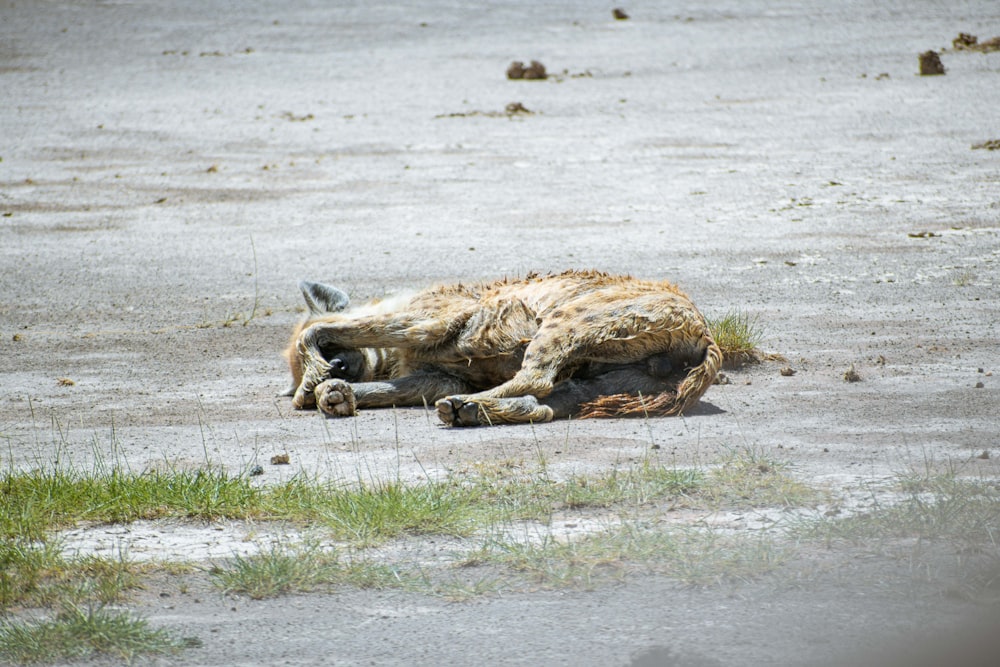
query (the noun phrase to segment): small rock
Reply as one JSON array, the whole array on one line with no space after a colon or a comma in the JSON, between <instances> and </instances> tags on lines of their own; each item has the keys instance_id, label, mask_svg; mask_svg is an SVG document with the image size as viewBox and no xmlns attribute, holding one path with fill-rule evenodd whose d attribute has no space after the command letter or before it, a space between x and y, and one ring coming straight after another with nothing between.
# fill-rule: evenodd
<instances>
[{"instance_id":1,"label":"small rock","mask_svg":"<svg viewBox=\"0 0 1000 667\"><path fill-rule=\"evenodd\" d=\"M920 75L924 76L933 75L945 75L945 69L937 52L930 50L919 55L920 71Z\"/></svg>"},{"instance_id":2,"label":"small rock","mask_svg":"<svg viewBox=\"0 0 1000 667\"><path fill-rule=\"evenodd\" d=\"M990 458L990 454L988 450L984 450L976 457L980 459L986 460Z\"/></svg>"},{"instance_id":3,"label":"small rock","mask_svg":"<svg viewBox=\"0 0 1000 667\"><path fill-rule=\"evenodd\" d=\"M984 383L980 381L975 384L975 388L980 389L985 387Z\"/></svg>"},{"instance_id":4,"label":"small rock","mask_svg":"<svg viewBox=\"0 0 1000 667\"><path fill-rule=\"evenodd\" d=\"M862 379L860 375L855 368L854 364L851 364L849 368L845 372L843 376L844 382L858 382Z\"/></svg>"},{"instance_id":5,"label":"small rock","mask_svg":"<svg viewBox=\"0 0 1000 667\"><path fill-rule=\"evenodd\" d=\"M522 102L512 102L507 104L505 108L505 112L509 115L522 114L530 114L534 113L523 106Z\"/></svg>"},{"instance_id":6,"label":"small rock","mask_svg":"<svg viewBox=\"0 0 1000 667\"><path fill-rule=\"evenodd\" d=\"M538 61L532 60L528 68L524 68L523 77L526 80L539 80L548 78L545 66Z\"/></svg>"},{"instance_id":7,"label":"small rock","mask_svg":"<svg viewBox=\"0 0 1000 667\"><path fill-rule=\"evenodd\" d=\"M991 150L1000 150L1000 139L994 139L974 144L970 147L974 150L980 149Z\"/></svg>"},{"instance_id":8,"label":"small rock","mask_svg":"<svg viewBox=\"0 0 1000 667\"><path fill-rule=\"evenodd\" d=\"M288 465L290 462L290 458L288 453L284 453L282 454L278 454L271 457L271 465Z\"/></svg>"},{"instance_id":9,"label":"small rock","mask_svg":"<svg viewBox=\"0 0 1000 667\"><path fill-rule=\"evenodd\" d=\"M782 376L789 377L795 375L796 371L789 366L781 368L779 372Z\"/></svg>"},{"instance_id":10,"label":"small rock","mask_svg":"<svg viewBox=\"0 0 1000 667\"><path fill-rule=\"evenodd\" d=\"M616 20L628 20L629 16L624 9L620 8L614 8L612 12L613 16Z\"/></svg>"},{"instance_id":11,"label":"small rock","mask_svg":"<svg viewBox=\"0 0 1000 667\"><path fill-rule=\"evenodd\" d=\"M509 66L506 73L508 79L524 79L524 64L520 61L514 61Z\"/></svg>"},{"instance_id":12,"label":"small rock","mask_svg":"<svg viewBox=\"0 0 1000 667\"><path fill-rule=\"evenodd\" d=\"M264 474L264 468L260 465L255 465L249 469L249 476L259 476Z\"/></svg>"},{"instance_id":13,"label":"small rock","mask_svg":"<svg viewBox=\"0 0 1000 667\"><path fill-rule=\"evenodd\" d=\"M723 373L718 373L713 383L717 385L731 385L732 381L730 377Z\"/></svg>"},{"instance_id":14,"label":"small rock","mask_svg":"<svg viewBox=\"0 0 1000 667\"><path fill-rule=\"evenodd\" d=\"M960 33L956 38L952 40L952 45L957 51L974 45L979 41L977 36L965 33Z\"/></svg>"}]
</instances>

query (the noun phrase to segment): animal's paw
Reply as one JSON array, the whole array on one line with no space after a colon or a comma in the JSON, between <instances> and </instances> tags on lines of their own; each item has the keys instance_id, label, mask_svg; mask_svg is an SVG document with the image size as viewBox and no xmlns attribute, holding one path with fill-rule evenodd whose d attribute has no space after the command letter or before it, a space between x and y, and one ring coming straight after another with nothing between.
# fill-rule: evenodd
<instances>
[{"instance_id":1,"label":"animal's paw","mask_svg":"<svg viewBox=\"0 0 1000 667\"><path fill-rule=\"evenodd\" d=\"M451 426L477 426L487 422L478 403L467 401L463 396L449 396L439 400L435 403L439 418L444 424Z\"/></svg>"},{"instance_id":2,"label":"animal's paw","mask_svg":"<svg viewBox=\"0 0 1000 667\"><path fill-rule=\"evenodd\" d=\"M317 406L321 412L332 417L343 417L356 415L356 400L353 390L347 382L339 379L331 379L318 384L314 391Z\"/></svg>"}]
</instances>

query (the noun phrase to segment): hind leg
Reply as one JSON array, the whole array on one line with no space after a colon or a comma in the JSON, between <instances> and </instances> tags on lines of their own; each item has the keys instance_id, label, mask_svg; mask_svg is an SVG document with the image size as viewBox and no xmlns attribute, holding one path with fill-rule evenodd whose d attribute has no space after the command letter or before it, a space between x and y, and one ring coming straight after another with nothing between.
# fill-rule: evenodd
<instances>
[{"instance_id":1,"label":"hind leg","mask_svg":"<svg viewBox=\"0 0 1000 667\"><path fill-rule=\"evenodd\" d=\"M676 387L677 379L667 366L666 372L659 366L661 359L655 357L641 363L616 367L593 377L568 379L557 384L548 395L540 399L532 395L505 398L473 397L467 398L452 396L438 400L436 406L440 420L449 426L471 426L520 423L541 423L577 415L583 405L605 396L629 394L639 397L656 395Z\"/></svg>"},{"instance_id":2,"label":"hind leg","mask_svg":"<svg viewBox=\"0 0 1000 667\"><path fill-rule=\"evenodd\" d=\"M470 424L512 423L528 421L550 421L556 414L545 401L566 374L566 370L586 362L621 368L642 363L647 359L667 355L670 360L678 362L704 354L704 321L687 299L675 295L655 294L636 297L609 290L606 294L582 297L548 313L526 348L520 369L511 379L496 387L470 395L449 396L438 403L439 415L445 424L466 425L462 415L468 415ZM595 399L600 395L640 392L645 373L636 365L637 375L618 378L605 377L603 392L577 403ZM576 389L588 396L599 390L592 383ZM561 400L551 399L556 408L562 409L560 402L575 402L560 393ZM481 408L463 407L466 403L476 404Z\"/></svg>"},{"instance_id":3,"label":"hind leg","mask_svg":"<svg viewBox=\"0 0 1000 667\"><path fill-rule=\"evenodd\" d=\"M552 421L556 414L551 407L541 404L537 398L531 395L517 397L503 398L483 398L473 401L454 396L443 398L436 402L436 407L439 418L444 424L451 426L471 426L522 423L542 423Z\"/></svg>"}]
</instances>

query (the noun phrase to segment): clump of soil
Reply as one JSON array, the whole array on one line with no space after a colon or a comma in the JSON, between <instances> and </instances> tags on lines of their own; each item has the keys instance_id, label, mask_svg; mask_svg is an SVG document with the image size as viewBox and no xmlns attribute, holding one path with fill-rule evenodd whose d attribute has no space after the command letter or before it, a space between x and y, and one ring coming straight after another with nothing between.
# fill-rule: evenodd
<instances>
[{"instance_id":1,"label":"clump of soil","mask_svg":"<svg viewBox=\"0 0 1000 667\"><path fill-rule=\"evenodd\" d=\"M1000 150L1000 139L993 139L971 145L972 149Z\"/></svg>"},{"instance_id":2,"label":"clump of soil","mask_svg":"<svg viewBox=\"0 0 1000 667\"><path fill-rule=\"evenodd\" d=\"M532 60L529 66L525 67L522 61L515 61L510 64L506 73L508 79L516 80L519 79L532 80L547 79L547 74L545 66L537 60Z\"/></svg>"},{"instance_id":3,"label":"clump of soil","mask_svg":"<svg viewBox=\"0 0 1000 667\"><path fill-rule=\"evenodd\" d=\"M924 76L931 75L941 75L945 74L945 69L937 52L930 50L919 55L920 71L920 75Z\"/></svg>"},{"instance_id":4,"label":"clump of soil","mask_svg":"<svg viewBox=\"0 0 1000 667\"><path fill-rule=\"evenodd\" d=\"M844 381L850 383L860 382L862 379L860 375L852 363L845 372L843 376Z\"/></svg>"},{"instance_id":5,"label":"clump of soil","mask_svg":"<svg viewBox=\"0 0 1000 667\"><path fill-rule=\"evenodd\" d=\"M506 105L504 111L489 111L473 110L465 112L455 112L435 115L435 118L453 118L484 117L495 118L528 115L534 115L535 113L527 108L520 102L512 102Z\"/></svg>"},{"instance_id":6,"label":"clump of soil","mask_svg":"<svg viewBox=\"0 0 1000 667\"><path fill-rule=\"evenodd\" d=\"M996 51L1000 51L1000 36L992 38L983 42L979 42L977 36L966 33L960 33L952 42L953 49L957 51L975 51L985 53Z\"/></svg>"}]
</instances>

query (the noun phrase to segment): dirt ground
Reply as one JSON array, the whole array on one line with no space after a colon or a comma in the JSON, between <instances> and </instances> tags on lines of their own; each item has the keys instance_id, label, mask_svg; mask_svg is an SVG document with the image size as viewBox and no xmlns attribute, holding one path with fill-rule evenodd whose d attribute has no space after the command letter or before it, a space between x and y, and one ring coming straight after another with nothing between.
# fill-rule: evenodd
<instances>
[{"instance_id":1,"label":"dirt ground","mask_svg":"<svg viewBox=\"0 0 1000 667\"><path fill-rule=\"evenodd\" d=\"M483 459L545 456L553 472L585 472L642 456L653 446L677 464L709 464L734 447L751 447L790 462L797 478L849 495L905 471L948 466L972 477L998 477L1000 375L1000 152L971 147L1000 138L1000 54L945 51L957 34L1000 34L1000 8L994 0L770 3L752 0L624 6L632 18L617 22L603 2L510 2L487 7L430 0L409 3L33 2L0 0L0 465L22 467L68 461L86 468L98 459L126 461L132 468L216 464L238 473L260 463L265 484L304 472L330 478L440 475ZM675 280L713 318L735 310L760 317L766 350L785 355L793 376L770 363L734 372L683 419L564 422L527 427L447 429L422 410L367 411L350 420L325 420L274 396L288 381L280 351L302 309L297 280L322 280L345 288L358 300L436 281L468 280L576 267ZM455 603L410 593L358 591L254 601L149 588L133 605L152 621L205 641L164 664L304 664L761 665L844 664L848 656L934 638L984 615L984 608L948 594L955 568L917 573L902 563L860 557L804 585L770 580L697 590L651 576L592 591L535 592ZM548 80L507 80L512 60L544 62ZM918 76L918 53L941 51L945 76ZM271 455L288 452L291 466L270 466ZM504 113L516 101L531 113ZM844 382L852 364L861 381Z\"/></svg>"}]
</instances>

